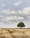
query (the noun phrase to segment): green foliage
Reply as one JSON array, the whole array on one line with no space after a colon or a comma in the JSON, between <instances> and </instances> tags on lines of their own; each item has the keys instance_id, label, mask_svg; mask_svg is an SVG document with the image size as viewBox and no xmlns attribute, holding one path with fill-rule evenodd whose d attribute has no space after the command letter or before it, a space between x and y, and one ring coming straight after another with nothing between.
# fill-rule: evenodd
<instances>
[{"instance_id":1,"label":"green foliage","mask_svg":"<svg viewBox=\"0 0 30 38\"><path fill-rule=\"evenodd\" d=\"M18 23L17 27L25 27L25 24L23 22L19 22L21 23Z\"/></svg>"}]
</instances>

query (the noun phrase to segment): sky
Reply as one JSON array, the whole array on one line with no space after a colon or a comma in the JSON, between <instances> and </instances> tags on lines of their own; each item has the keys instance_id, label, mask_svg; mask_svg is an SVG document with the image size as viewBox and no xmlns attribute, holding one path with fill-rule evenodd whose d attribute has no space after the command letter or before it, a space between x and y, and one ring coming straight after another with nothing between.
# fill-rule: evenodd
<instances>
[{"instance_id":1,"label":"sky","mask_svg":"<svg viewBox=\"0 0 30 38\"><path fill-rule=\"evenodd\" d=\"M0 0L0 28L17 28L17 24L20 22L24 22L25 24L25 28L30 28L30 0Z\"/></svg>"}]
</instances>

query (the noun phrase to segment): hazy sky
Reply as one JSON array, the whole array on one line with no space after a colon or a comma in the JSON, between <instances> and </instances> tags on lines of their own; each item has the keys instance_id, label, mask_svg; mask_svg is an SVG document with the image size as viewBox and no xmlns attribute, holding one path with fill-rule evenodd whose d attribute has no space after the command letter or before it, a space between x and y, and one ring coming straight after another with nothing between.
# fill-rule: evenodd
<instances>
[{"instance_id":1,"label":"hazy sky","mask_svg":"<svg viewBox=\"0 0 30 38\"><path fill-rule=\"evenodd\" d=\"M6 27L10 28L8 27L17 27L17 25L18 23L23 21L25 23L26 27L30 28L30 0L0 0L0 27L8 28Z\"/></svg>"}]
</instances>

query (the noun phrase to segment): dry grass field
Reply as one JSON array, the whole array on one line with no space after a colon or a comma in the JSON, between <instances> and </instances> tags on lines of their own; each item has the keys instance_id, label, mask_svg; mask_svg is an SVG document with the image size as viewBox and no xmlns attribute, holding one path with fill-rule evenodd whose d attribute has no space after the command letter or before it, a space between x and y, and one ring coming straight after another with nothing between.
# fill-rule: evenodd
<instances>
[{"instance_id":1,"label":"dry grass field","mask_svg":"<svg viewBox=\"0 0 30 38\"><path fill-rule=\"evenodd\" d=\"M23 29L17 28L0 28L0 38L30 38L30 27L29 29L27 28L28 29L24 28L25 29L21 28Z\"/></svg>"}]
</instances>

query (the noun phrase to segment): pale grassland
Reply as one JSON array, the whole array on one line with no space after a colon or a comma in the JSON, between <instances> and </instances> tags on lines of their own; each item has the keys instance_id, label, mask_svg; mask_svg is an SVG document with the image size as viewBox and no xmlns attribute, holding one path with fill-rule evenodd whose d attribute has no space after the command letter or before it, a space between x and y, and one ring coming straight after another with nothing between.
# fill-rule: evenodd
<instances>
[{"instance_id":1,"label":"pale grassland","mask_svg":"<svg viewBox=\"0 0 30 38\"><path fill-rule=\"evenodd\" d=\"M30 38L30 27L29 29L27 28L28 29L24 28L25 29L21 28L23 29L17 28L6 28L8 29L4 28L0 28L0 38Z\"/></svg>"}]
</instances>

